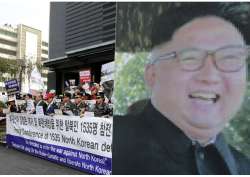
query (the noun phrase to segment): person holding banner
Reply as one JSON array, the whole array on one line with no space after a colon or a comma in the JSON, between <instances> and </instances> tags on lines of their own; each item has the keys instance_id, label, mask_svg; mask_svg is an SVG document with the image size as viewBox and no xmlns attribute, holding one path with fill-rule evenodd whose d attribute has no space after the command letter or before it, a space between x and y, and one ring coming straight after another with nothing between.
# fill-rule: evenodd
<instances>
[{"instance_id":1,"label":"person holding banner","mask_svg":"<svg viewBox=\"0 0 250 177\"><path fill-rule=\"evenodd\" d=\"M96 103L94 109L94 114L96 117L109 116L109 115L111 111L109 108L108 104L106 103L105 102L105 96L103 92L98 92L96 98Z\"/></svg>"},{"instance_id":2,"label":"person holding banner","mask_svg":"<svg viewBox=\"0 0 250 177\"><path fill-rule=\"evenodd\" d=\"M145 68L145 81L151 93L150 99L144 109L136 115L129 114L121 117L114 117L113 147L112 162L113 174L196 174L207 175L222 174L227 175L250 174L250 160L244 155L231 146L227 144L221 132L225 126L234 116L240 108L245 94L247 83L247 61L249 57L250 27L250 5L238 3L198 3L182 3L178 6L173 6L157 17L153 25L152 40L153 47L148 63Z\"/></svg>"},{"instance_id":3,"label":"person holding banner","mask_svg":"<svg viewBox=\"0 0 250 177\"><path fill-rule=\"evenodd\" d=\"M85 110L87 106L83 101L82 98L83 94L80 92L81 93L77 93L74 98L75 100L76 109L75 114L77 116L83 117L84 115Z\"/></svg>"},{"instance_id":4,"label":"person holding banner","mask_svg":"<svg viewBox=\"0 0 250 177\"><path fill-rule=\"evenodd\" d=\"M15 99L13 98L9 98L8 103L8 111L11 112L15 112L15 113L19 112L15 103Z\"/></svg>"},{"instance_id":5,"label":"person holding banner","mask_svg":"<svg viewBox=\"0 0 250 177\"><path fill-rule=\"evenodd\" d=\"M44 115L46 112L47 106L48 106L46 102L43 101L43 95L42 94L38 94L35 98L36 104L36 114L40 114Z\"/></svg>"},{"instance_id":6,"label":"person holding banner","mask_svg":"<svg viewBox=\"0 0 250 177\"><path fill-rule=\"evenodd\" d=\"M29 114L33 114L35 112L35 108L34 101L32 99L32 95L31 94L27 94L25 97L26 103L26 112Z\"/></svg>"},{"instance_id":7,"label":"person holding banner","mask_svg":"<svg viewBox=\"0 0 250 177\"><path fill-rule=\"evenodd\" d=\"M77 109L75 104L71 102L71 93L67 92L65 92L63 98L63 102L62 109L63 115L73 115L77 114L76 111Z\"/></svg>"},{"instance_id":8,"label":"person holding banner","mask_svg":"<svg viewBox=\"0 0 250 177\"><path fill-rule=\"evenodd\" d=\"M54 115L55 113L55 109L58 109L58 107L54 101L53 102L54 98L54 94L52 93L48 93L47 95L46 93L45 100L47 101L48 105L46 109L46 110L45 114L48 115Z\"/></svg>"}]
</instances>

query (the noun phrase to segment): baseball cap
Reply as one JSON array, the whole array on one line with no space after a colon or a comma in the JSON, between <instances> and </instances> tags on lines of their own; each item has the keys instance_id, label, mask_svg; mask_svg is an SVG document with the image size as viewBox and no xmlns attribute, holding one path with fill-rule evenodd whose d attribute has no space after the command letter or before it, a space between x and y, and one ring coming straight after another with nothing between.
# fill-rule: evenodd
<instances>
[{"instance_id":1,"label":"baseball cap","mask_svg":"<svg viewBox=\"0 0 250 177\"><path fill-rule=\"evenodd\" d=\"M51 98L54 98L54 94L52 93L48 93L46 94L44 99L47 100Z\"/></svg>"}]
</instances>

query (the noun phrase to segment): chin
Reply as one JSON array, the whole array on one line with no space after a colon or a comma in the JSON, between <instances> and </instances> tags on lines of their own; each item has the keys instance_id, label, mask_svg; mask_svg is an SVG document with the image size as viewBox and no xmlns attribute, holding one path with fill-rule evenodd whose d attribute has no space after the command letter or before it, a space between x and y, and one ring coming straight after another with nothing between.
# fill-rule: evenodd
<instances>
[{"instance_id":1,"label":"chin","mask_svg":"<svg viewBox=\"0 0 250 177\"><path fill-rule=\"evenodd\" d=\"M203 117L199 116L194 116L188 120L189 124L192 126L197 128L198 129L202 129L206 130L213 129L218 129L218 127L222 127L224 126L226 121L224 119L222 120L221 118L217 117L211 117L201 116Z\"/></svg>"}]
</instances>

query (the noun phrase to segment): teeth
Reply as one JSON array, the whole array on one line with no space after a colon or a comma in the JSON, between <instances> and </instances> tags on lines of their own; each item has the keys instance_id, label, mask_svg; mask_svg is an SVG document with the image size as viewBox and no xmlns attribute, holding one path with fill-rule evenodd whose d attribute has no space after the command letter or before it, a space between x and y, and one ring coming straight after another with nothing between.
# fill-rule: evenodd
<instances>
[{"instance_id":1,"label":"teeth","mask_svg":"<svg viewBox=\"0 0 250 177\"><path fill-rule=\"evenodd\" d=\"M196 92L194 93L193 93L189 95L191 99L192 98L197 98L199 99L211 101L212 100L214 102L216 102L219 97L217 94L213 93L200 92Z\"/></svg>"},{"instance_id":2,"label":"teeth","mask_svg":"<svg viewBox=\"0 0 250 177\"><path fill-rule=\"evenodd\" d=\"M194 93L190 95L193 96L191 97L198 98L211 99L215 99L216 98L216 94L210 93Z\"/></svg>"}]
</instances>

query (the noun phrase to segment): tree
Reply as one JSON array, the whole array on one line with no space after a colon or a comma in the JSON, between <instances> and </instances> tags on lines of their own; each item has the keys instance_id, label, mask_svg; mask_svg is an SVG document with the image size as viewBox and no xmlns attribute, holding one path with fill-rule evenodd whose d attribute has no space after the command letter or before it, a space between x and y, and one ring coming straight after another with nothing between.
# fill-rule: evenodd
<instances>
[{"instance_id":1,"label":"tree","mask_svg":"<svg viewBox=\"0 0 250 177\"><path fill-rule=\"evenodd\" d=\"M145 87L143 74L145 61L146 61L147 53L136 53L135 55L131 54L126 54L120 55L122 54L117 53L115 62L116 62L117 69L115 73L115 84L114 91L115 103L115 108L116 114L125 114L129 105L136 101L147 97L147 92ZM124 59L128 59L127 63L123 63Z\"/></svg>"},{"instance_id":2,"label":"tree","mask_svg":"<svg viewBox=\"0 0 250 177\"><path fill-rule=\"evenodd\" d=\"M245 31L245 38L249 43L250 39L250 33L248 32L250 27L250 20L249 22L250 14L250 3L246 2L194 2L142 2L119 2L117 6L117 12L116 35L116 52L142 52L149 51L152 47L151 34L154 24L155 19L165 11L167 11L174 6L174 13L181 15L183 9L182 7L186 8L187 6L191 8L186 10L191 13L190 9L193 8L197 9L202 4L205 6L212 5L215 9L219 8L220 15L226 16L230 15L229 19L238 24L245 25L240 29ZM203 13L204 8L200 8ZM175 26L177 22L173 22Z\"/></svg>"},{"instance_id":3,"label":"tree","mask_svg":"<svg viewBox=\"0 0 250 177\"><path fill-rule=\"evenodd\" d=\"M11 75L12 76L16 77L17 73L19 69L19 66L17 60L13 60L0 58L0 73L1 77L0 77L1 79L0 80L3 81L3 78L2 77L4 73L7 73Z\"/></svg>"},{"instance_id":4,"label":"tree","mask_svg":"<svg viewBox=\"0 0 250 177\"><path fill-rule=\"evenodd\" d=\"M250 131L249 127L250 123L250 88L248 88L245 98L244 102L241 109L232 121L227 126L224 132L227 139L229 143L237 149L243 152L250 157L250 136L249 138Z\"/></svg>"}]
</instances>

